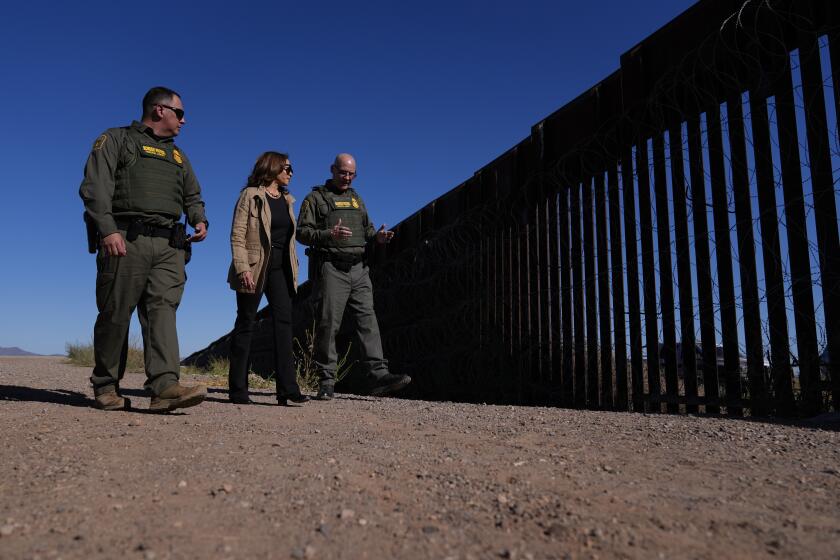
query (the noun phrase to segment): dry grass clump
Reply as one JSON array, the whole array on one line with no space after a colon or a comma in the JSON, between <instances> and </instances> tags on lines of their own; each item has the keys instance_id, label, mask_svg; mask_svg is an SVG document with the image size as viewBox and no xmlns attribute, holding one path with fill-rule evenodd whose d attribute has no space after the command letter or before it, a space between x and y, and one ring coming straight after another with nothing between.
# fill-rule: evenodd
<instances>
[{"instance_id":1,"label":"dry grass clump","mask_svg":"<svg viewBox=\"0 0 840 560\"><path fill-rule=\"evenodd\" d=\"M93 345L92 341L85 344L79 342L73 343L66 343L65 347L68 361L71 364L84 367L93 367L95 363ZM134 337L129 340L127 351L126 364L126 371L131 372L143 372L145 369L142 347L138 338Z\"/></svg>"},{"instance_id":2,"label":"dry grass clump","mask_svg":"<svg viewBox=\"0 0 840 560\"><path fill-rule=\"evenodd\" d=\"M312 327L305 330L306 340L303 344L297 336L293 340L293 351L297 382L301 390L317 391L319 387L319 378L314 359L314 342L315 322L313 321ZM351 343L344 354L337 360L336 377L336 383L342 380L349 372L355 362L347 363L352 343Z\"/></svg>"},{"instance_id":3,"label":"dry grass clump","mask_svg":"<svg viewBox=\"0 0 840 560\"><path fill-rule=\"evenodd\" d=\"M202 368L191 366L183 366L181 369L182 373L190 375L198 375L204 377L201 381L210 386L224 388L228 388L228 376L230 365L229 359L224 357L212 357L206 366ZM255 373L251 370L248 375L248 387L254 389L274 389L275 385L273 376L265 379Z\"/></svg>"}]
</instances>

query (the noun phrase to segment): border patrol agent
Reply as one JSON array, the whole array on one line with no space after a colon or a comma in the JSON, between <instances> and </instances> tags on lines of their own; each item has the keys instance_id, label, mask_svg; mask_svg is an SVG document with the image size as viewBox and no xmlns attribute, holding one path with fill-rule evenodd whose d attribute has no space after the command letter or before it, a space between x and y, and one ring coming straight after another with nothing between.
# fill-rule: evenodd
<instances>
[{"instance_id":1,"label":"border patrol agent","mask_svg":"<svg viewBox=\"0 0 840 560\"><path fill-rule=\"evenodd\" d=\"M373 395L384 395L405 387L412 380L409 376L389 373L388 364L383 355L379 329L373 305L373 292L367 264L364 260L365 245L374 239L379 243L388 243L395 234L382 225L377 232L371 223L363 201L351 184L356 175L356 161L350 154L342 153L337 156L331 168L332 178L324 184L313 188L301 204L298 222L298 240L309 247L309 276L315 296L315 316L314 358L321 382L316 399L328 400L333 398L336 372L337 356L335 340L346 308L355 320L363 361Z\"/></svg>"},{"instance_id":2,"label":"border patrol agent","mask_svg":"<svg viewBox=\"0 0 840 560\"><path fill-rule=\"evenodd\" d=\"M90 249L98 248L96 290L98 314L94 330L95 365L91 379L97 409L122 410L130 407L130 402L119 394L119 382L124 372L128 333L131 315L136 306L142 329L146 376L145 388L152 393L150 410L163 412L200 404L206 396L206 386L187 387L179 383L180 360L176 327L176 313L186 281L185 262L189 243L202 241L206 237L208 224L198 182L187 156L172 142L185 122L182 101L177 93L167 88L154 87L144 95L142 120L127 127L109 129L98 137L88 158L79 192L84 202ZM183 211L196 232L188 238L180 221Z\"/></svg>"}]
</instances>

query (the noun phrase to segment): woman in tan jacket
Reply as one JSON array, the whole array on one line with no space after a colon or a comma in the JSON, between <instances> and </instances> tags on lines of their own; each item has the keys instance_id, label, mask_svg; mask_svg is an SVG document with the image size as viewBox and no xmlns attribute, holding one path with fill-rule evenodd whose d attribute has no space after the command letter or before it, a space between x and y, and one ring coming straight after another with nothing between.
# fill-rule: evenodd
<instances>
[{"instance_id":1,"label":"woman in tan jacket","mask_svg":"<svg viewBox=\"0 0 840 560\"><path fill-rule=\"evenodd\" d=\"M232 261L227 280L237 294L237 315L230 345L229 400L237 404L250 404L247 380L250 344L261 294L266 294L270 306L273 326L275 376L278 402L284 406L290 401L301 404L310 398L301 394L296 378L292 350L292 298L297 289L298 262L295 250L295 215L293 209L294 199L287 189L293 173L287 154L267 151L258 158L246 185L242 190L235 208L231 230Z\"/></svg>"}]
</instances>

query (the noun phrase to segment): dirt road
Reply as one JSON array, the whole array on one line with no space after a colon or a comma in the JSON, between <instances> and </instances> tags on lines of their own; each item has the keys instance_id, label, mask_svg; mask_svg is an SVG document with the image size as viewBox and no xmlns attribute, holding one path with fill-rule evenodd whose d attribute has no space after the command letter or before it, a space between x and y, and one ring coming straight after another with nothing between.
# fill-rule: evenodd
<instances>
[{"instance_id":1,"label":"dirt road","mask_svg":"<svg viewBox=\"0 0 840 560\"><path fill-rule=\"evenodd\" d=\"M836 424L820 428L723 419L457 404L341 396L332 402L280 408L267 390L254 396L259 405L228 405L224 390L214 390L202 406L167 415L146 414L141 374L128 374L125 384L138 412L106 413L91 409L86 370L63 364L61 358L0 358L0 558L122 558L126 559L211 558L716 558L840 558L840 433Z\"/></svg>"}]
</instances>

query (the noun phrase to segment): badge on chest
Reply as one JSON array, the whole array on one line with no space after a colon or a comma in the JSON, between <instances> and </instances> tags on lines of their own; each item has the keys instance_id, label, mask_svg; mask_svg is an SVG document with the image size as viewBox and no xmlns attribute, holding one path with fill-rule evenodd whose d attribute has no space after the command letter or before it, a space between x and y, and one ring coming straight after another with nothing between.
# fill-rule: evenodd
<instances>
[{"instance_id":1,"label":"badge on chest","mask_svg":"<svg viewBox=\"0 0 840 560\"><path fill-rule=\"evenodd\" d=\"M360 207L358 200L354 197L348 197L346 198L337 198L333 201L336 209L354 209L358 210Z\"/></svg>"},{"instance_id":2,"label":"badge on chest","mask_svg":"<svg viewBox=\"0 0 840 560\"><path fill-rule=\"evenodd\" d=\"M171 160L169 159L167 151L159 147L142 144L140 147L142 151L143 156L169 161L170 163L174 161L179 166L183 166L183 158L181 154L177 149L173 149Z\"/></svg>"}]
</instances>

